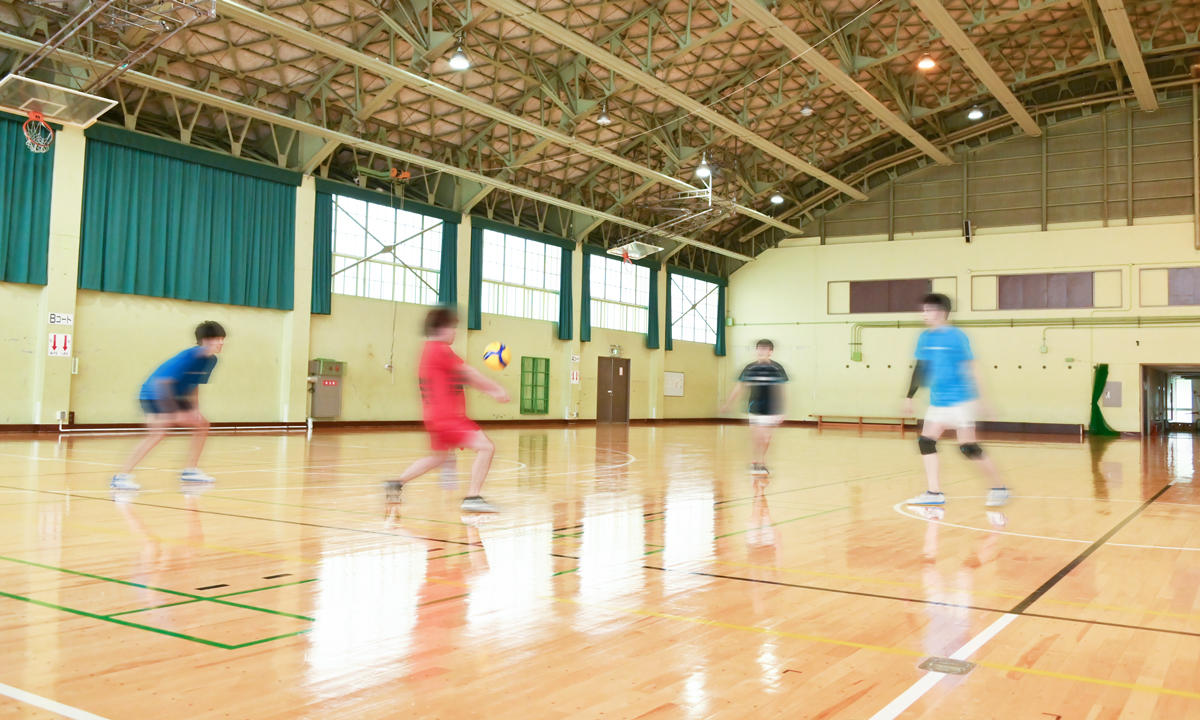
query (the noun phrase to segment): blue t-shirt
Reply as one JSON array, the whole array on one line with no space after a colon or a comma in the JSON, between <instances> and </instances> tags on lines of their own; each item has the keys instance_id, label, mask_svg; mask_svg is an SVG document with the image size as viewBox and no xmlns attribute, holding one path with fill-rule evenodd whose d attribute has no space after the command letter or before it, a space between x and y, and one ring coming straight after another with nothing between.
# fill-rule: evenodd
<instances>
[{"instance_id":1,"label":"blue t-shirt","mask_svg":"<svg viewBox=\"0 0 1200 720\"><path fill-rule=\"evenodd\" d=\"M978 395L968 362L974 359L967 336L958 328L951 326L935 329L928 329L922 332L918 340L914 357L923 364L923 382L930 387L930 404L939 407L953 406L975 399Z\"/></svg>"},{"instance_id":2,"label":"blue t-shirt","mask_svg":"<svg viewBox=\"0 0 1200 720\"><path fill-rule=\"evenodd\" d=\"M198 345L189 348L172 357L157 368L142 386L139 399L146 400L160 399L161 390L157 382L164 379L172 381L173 397L187 397L198 385L207 383L211 373L217 362L216 355L206 355L202 347Z\"/></svg>"}]
</instances>

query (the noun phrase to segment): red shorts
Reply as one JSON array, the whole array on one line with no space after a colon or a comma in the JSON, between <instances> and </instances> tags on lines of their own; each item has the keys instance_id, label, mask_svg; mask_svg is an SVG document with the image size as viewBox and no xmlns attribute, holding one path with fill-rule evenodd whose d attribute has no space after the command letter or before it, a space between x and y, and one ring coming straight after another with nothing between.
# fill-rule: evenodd
<instances>
[{"instance_id":1,"label":"red shorts","mask_svg":"<svg viewBox=\"0 0 1200 720\"><path fill-rule=\"evenodd\" d=\"M426 429L429 435L431 448L438 452L453 450L465 447L480 430L479 426L467 418L466 417L440 420L435 422L426 421Z\"/></svg>"}]
</instances>

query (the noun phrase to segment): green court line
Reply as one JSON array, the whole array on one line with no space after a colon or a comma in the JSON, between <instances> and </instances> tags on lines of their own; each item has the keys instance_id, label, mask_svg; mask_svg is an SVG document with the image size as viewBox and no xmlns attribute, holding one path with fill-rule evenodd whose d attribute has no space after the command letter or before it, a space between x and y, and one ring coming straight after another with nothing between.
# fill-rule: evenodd
<instances>
[{"instance_id":1,"label":"green court line","mask_svg":"<svg viewBox=\"0 0 1200 720\"><path fill-rule=\"evenodd\" d=\"M774 527L785 524L834 512L851 509L851 506L842 506L828 509L786 520L772 523L765 526L753 528L748 528L715 536L714 540L721 539L753 531L754 530L760 530L764 527Z\"/></svg>"},{"instance_id":2,"label":"green court line","mask_svg":"<svg viewBox=\"0 0 1200 720\"><path fill-rule=\"evenodd\" d=\"M220 495L206 494L204 497L260 504L281 506L358 515L369 516L376 516L379 514L365 511L335 508L283 502L259 500L249 498L233 497ZM461 527L465 527L465 523L405 516L409 520L414 520L438 524L452 525Z\"/></svg>"},{"instance_id":3,"label":"green court line","mask_svg":"<svg viewBox=\"0 0 1200 720\"><path fill-rule=\"evenodd\" d=\"M305 629L280 635L247 642L235 645L229 646L229 649L236 650L273 641L293 637L311 632L312 628Z\"/></svg>"},{"instance_id":4,"label":"green court line","mask_svg":"<svg viewBox=\"0 0 1200 720\"><path fill-rule=\"evenodd\" d=\"M204 599L220 599L228 597L254 593L284 587L299 585L314 582L319 578L311 578L309 579L295 581L257 588L233 592L213 596Z\"/></svg>"},{"instance_id":5,"label":"green court line","mask_svg":"<svg viewBox=\"0 0 1200 720\"><path fill-rule=\"evenodd\" d=\"M194 600L202 600L280 616L289 617L302 620L313 621L310 617L218 599L214 597L201 596L190 593L182 592L114 578L57 567L6 556L0 556L0 560L56 571L64 573L128 586L141 588L176 596L190 598Z\"/></svg>"},{"instance_id":6,"label":"green court line","mask_svg":"<svg viewBox=\"0 0 1200 720\"><path fill-rule=\"evenodd\" d=\"M64 612L124 626L148 631L222 649L234 649L238 646L230 645L223 643L147 625L144 625L54 604L11 593L0 591L0 596Z\"/></svg>"},{"instance_id":7,"label":"green court line","mask_svg":"<svg viewBox=\"0 0 1200 720\"><path fill-rule=\"evenodd\" d=\"M110 618L125 615L138 613L187 604L201 602L201 600L185 600L181 601L146 607L113 613L108 614L104 617Z\"/></svg>"}]
</instances>

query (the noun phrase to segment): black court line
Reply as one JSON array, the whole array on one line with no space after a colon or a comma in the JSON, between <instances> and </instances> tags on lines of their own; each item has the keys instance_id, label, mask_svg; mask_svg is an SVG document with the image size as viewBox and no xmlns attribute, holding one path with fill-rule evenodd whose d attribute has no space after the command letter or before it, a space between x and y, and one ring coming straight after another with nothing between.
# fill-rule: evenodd
<instances>
[{"instance_id":1,"label":"black court line","mask_svg":"<svg viewBox=\"0 0 1200 720\"><path fill-rule=\"evenodd\" d=\"M267 576L263 576L263 579L276 579L281 577L290 576L292 573L281 573Z\"/></svg>"},{"instance_id":2,"label":"black court line","mask_svg":"<svg viewBox=\"0 0 1200 720\"><path fill-rule=\"evenodd\" d=\"M1106 533L1095 541L1055 574L1015 606L1010 612L1016 614L1022 614L1033 604L1042 597L1072 571L1095 552L1118 532L1139 515L1174 485L1173 481L1162 488Z\"/></svg>"},{"instance_id":3,"label":"black court line","mask_svg":"<svg viewBox=\"0 0 1200 720\"><path fill-rule=\"evenodd\" d=\"M196 588L197 591L201 591L214 589L226 587L230 586L227 584L216 584L214 585L200 587Z\"/></svg>"}]
</instances>

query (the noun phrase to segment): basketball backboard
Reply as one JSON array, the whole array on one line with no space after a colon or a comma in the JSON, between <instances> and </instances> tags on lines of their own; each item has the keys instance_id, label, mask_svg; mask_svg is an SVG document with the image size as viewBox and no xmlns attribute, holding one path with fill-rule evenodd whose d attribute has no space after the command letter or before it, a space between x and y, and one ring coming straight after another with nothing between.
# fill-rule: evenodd
<instances>
[{"instance_id":1,"label":"basketball backboard","mask_svg":"<svg viewBox=\"0 0 1200 720\"><path fill-rule=\"evenodd\" d=\"M115 105L115 101L38 80L10 74L0 80L0 109L27 117L33 112L39 113L49 122L83 128L89 127L102 115Z\"/></svg>"}]
</instances>

